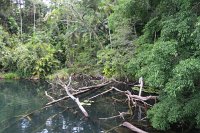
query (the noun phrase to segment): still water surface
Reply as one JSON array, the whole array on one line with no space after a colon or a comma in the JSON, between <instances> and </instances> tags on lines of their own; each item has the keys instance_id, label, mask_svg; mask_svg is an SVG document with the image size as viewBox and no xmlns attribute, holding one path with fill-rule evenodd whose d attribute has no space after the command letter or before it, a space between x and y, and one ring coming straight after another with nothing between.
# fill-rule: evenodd
<instances>
[{"instance_id":1,"label":"still water surface","mask_svg":"<svg viewBox=\"0 0 200 133\"><path fill-rule=\"evenodd\" d=\"M0 133L103 133L116 126L123 122L122 118L113 119L109 120L99 120L98 118L114 116L119 114L119 112L126 112L128 109L126 103L122 107L123 104L114 100L116 97L111 98L110 96L99 97L96 101L89 106L84 106L90 115L89 119L84 118L80 111L72 101L65 102L61 105L56 105L40 110L48 101L45 96L44 91L51 87L45 82L34 82L26 80L0 80ZM138 108L136 108L133 117L127 119L132 121L136 125L151 133L158 133L153 129L149 126L148 122L138 122L137 119L143 118L145 114L141 113L138 116ZM121 127L111 131L111 133L131 133L125 128ZM75 107L70 109L66 109L66 107Z\"/></svg>"},{"instance_id":2,"label":"still water surface","mask_svg":"<svg viewBox=\"0 0 200 133\"><path fill-rule=\"evenodd\" d=\"M54 106L40 110L37 110L42 107L48 102L44 94L44 90L49 88L48 84L44 82L33 82L25 80L0 80L0 133L102 133L104 129L109 129L118 124L121 120L114 119L107 121L99 121L98 118L101 117L106 117L115 115L120 114L117 112L121 110L123 111L128 109L126 108L120 107L120 110L116 104L112 104L112 101L111 101L105 97L96 102L90 106L86 108L91 117L90 119L84 118L77 108L73 109L69 109L59 106ZM74 104L66 103L65 107L69 105L71 106L77 106ZM30 113L31 115L25 116Z\"/></svg>"}]
</instances>

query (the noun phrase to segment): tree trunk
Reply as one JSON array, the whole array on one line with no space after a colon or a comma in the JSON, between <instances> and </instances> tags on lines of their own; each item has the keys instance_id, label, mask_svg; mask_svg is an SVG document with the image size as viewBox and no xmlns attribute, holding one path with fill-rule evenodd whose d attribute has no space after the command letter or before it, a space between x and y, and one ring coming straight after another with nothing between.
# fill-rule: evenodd
<instances>
[{"instance_id":1,"label":"tree trunk","mask_svg":"<svg viewBox=\"0 0 200 133\"><path fill-rule=\"evenodd\" d=\"M34 23L36 23L35 19L36 13L36 7L34 3L33 2L34 15L34 19L33 32L35 35L36 24Z\"/></svg>"},{"instance_id":2,"label":"tree trunk","mask_svg":"<svg viewBox=\"0 0 200 133\"><path fill-rule=\"evenodd\" d=\"M21 4L22 6L22 1L20 0L18 2L20 9L19 7L20 13L20 33L21 37L23 33L23 24L22 13L22 9Z\"/></svg>"}]
</instances>

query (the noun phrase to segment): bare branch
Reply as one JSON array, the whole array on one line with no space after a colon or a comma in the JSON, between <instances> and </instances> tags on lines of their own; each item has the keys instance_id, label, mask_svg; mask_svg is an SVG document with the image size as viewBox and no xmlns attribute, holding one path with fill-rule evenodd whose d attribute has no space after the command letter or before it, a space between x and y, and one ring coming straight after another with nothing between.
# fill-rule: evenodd
<instances>
[{"instance_id":1,"label":"bare branch","mask_svg":"<svg viewBox=\"0 0 200 133\"><path fill-rule=\"evenodd\" d=\"M50 99L53 101L55 101L55 100L52 96L48 95L47 91L45 91L45 95Z\"/></svg>"},{"instance_id":2,"label":"bare branch","mask_svg":"<svg viewBox=\"0 0 200 133\"><path fill-rule=\"evenodd\" d=\"M103 95L113 90L113 88L110 89L105 91L92 97L88 98L88 100L90 100L102 95Z\"/></svg>"},{"instance_id":3,"label":"bare branch","mask_svg":"<svg viewBox=\"0 0 200 133\"><path fill-rule=\"evenodd\" d=\"M77 90L84 90L88 89L99 88L107 85L113 82L111 81L106 81L106 82L96 85L85 87L80 88Z\"/></svg>"},{"instance_id":4,"label":"bare branch","mask_svg":"<svg viewBox=\"0 0 200 133\"><path fill-rule=\"evenodd\" d=\"M143 86L143 78L141 77L140 76L139 80L140 86L139 95L140 97L142 92Z\"/></svg>"},{"instance_id":5,"label":"bare branch","mask_svg":"<svg viewBox=\"0 0 200 133\"><path fill-rule=\"evenodd\" d=\"M69 87L71 83L71 75L69 78L69 81L67 85L65 85L65 84L60 81L62 80L59 80L60 84L65 90L68 96L74 101L75 101L82 112L85 116L85 117L89 117L89 116L87 112L81 104L79 100L79 98L74 97L69 91Z\"/></svg>"},{"instance_id":6,"label":"bare branch","mask_svg":"<svg viewBox=\"0 0 200 133\"><path fill-rule=\"evenodd\" d=\"M142 130L134 126L128 122L125 122L122 124L123 126L128 128L134 132L141 133L149 133L147 132Z\"/></svg>"},{"instance_id":7,"label":"bare branch","mask_svg":"<svg viewBox=\"0 0 200 133\"><path fill-rule=\"evenodd\" d=\"M130 113L128 112L119 112L119 115L117 115L105 118L98 118L101 120L106 120L113 119L119 117L123 118L124 120L124 115L130 115Z\"/></svg>"}]
</instances>

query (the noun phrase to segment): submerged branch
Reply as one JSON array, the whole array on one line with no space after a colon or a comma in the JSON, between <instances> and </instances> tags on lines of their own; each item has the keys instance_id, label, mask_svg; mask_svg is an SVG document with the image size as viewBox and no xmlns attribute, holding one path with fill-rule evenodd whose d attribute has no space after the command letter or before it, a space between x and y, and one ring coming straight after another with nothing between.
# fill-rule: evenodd
<instances>
[{"instance_id":1,"label":"submerged branch","mask_svg":"<svg viewBox=\"0 0 200 133\"><path fill-rule=\"evenodd\" d=\"M107 120L116 118L120 117L124 119L124 115L130 115L130 113L128 112L122 112L120 113L119 111L119 115L117 115L105 118L98 118L101 120Z\"/></svg>"}]
</instances>

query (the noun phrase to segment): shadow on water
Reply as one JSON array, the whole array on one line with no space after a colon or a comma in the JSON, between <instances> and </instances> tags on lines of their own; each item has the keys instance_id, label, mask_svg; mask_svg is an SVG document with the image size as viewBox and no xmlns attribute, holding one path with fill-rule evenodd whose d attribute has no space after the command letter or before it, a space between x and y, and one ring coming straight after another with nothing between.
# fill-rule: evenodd
<instances>
[{"instance_id":1,"label":"shadow on water","mask_svg":"<svg viewBox=\"0 0 200 133\"><path fill-rule=\"evenodd\" d=\"M115 94L111 99L110 94L100 97L93 103L89 106L84 106L90 115L89 119L84 118L75 104L71 101L66 102L62 104L64 106L56 105L41 110L37 110L44 106L47 101L46 97L44 97L44 90L50 87L48 85L46 82L35 82L24 80L0 80L0 132L3 133L104 133L105 131L117 126L123 122L123 118L119 118L107 120L99 120L99 118L112 116L119 115L119 112L124 112L128 111L127 104L123 104L112 99L120 99L120 95L118 98ZM127 117L128 120L133 121L133 123L143 129L147 130L152 133L157 133L149 125L147 121L142 121L138 122L137 120L145 117L145 110L139 107L136 107L133 117ZM130 133L127 129L120 127L119 127L109 132L113 133ZM22 116L30 113L30 112L34 112L26 117ZM65 108L68 107L74 107L75 108Z\"/></svg>"}]
</instances>

